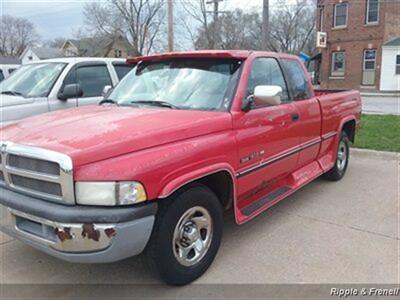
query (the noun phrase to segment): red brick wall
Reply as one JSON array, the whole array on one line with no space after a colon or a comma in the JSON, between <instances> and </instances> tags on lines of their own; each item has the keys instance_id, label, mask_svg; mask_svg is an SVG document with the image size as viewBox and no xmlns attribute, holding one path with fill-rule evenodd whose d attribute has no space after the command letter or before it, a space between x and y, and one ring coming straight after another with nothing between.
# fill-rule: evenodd
<instances>
[{"instance_id":1,"label":"red brick wall","mask_svg":"<svg viewBox=\"0 0 400 300\"><path fill-rule=\"evenodd\" d=\"M327 32L328 38L328 44L327 48L321 50L322 56L322 61L320 79L322 88L332 88L359 89L362 84L362 76L363 54L365 49L377 49L375 80L375 87L379 90L382 45L388 40L388 37L400 36L400 28L399 24L400 16L398 9L400 1L386 0L380 4L379 21L378 25L366 25L366 0L349 0L345 1L335 0L325 0L318 3L323 6L324 18L323 31ZM344 78L340 79L331 76L332 52L339 49L346 52L346 65ZM347 27L340 29L333 28L334 4L342 2L348 3L348 14ZM320 11L318 8L317 23L317 27L319 30Z\"/></svg>"},{"instance_id":2,"label":"red brick wall","mask_svg":"<svg viewBox=\"0 0 400 300\"><path fill-rule=\"evenodd\" d=\"M385 23L384 38L385 42L393 39L399 36L400 34L400 1L398 0L391 0L385 2Z\"/></svg>"}]
</instances>

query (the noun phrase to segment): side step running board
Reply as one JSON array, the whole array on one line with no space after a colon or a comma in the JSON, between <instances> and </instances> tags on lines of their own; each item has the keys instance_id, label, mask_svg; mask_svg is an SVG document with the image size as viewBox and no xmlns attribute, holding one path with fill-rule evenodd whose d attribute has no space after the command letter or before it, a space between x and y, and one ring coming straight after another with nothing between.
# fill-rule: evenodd
<instances>
[{"instance_id":1,"label":"side step running board","mask_svg":"<svg viewBox=\"0 0 400 300\"><path fill-rule=\"evenodd\" d=\"M290 188L286 186L284 186L272 192L264 197L242 209L241 213L246 216L249 216L269 202L281 196L286 193L290 190Z\"/></svg>"}]
</instances>

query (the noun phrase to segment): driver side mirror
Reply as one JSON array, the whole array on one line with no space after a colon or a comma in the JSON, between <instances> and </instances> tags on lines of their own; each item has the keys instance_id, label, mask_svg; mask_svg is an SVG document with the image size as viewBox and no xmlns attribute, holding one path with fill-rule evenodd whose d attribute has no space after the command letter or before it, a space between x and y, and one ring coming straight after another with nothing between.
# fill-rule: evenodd
<instances>
[{"instance_id":1,"label":"driver side mirror","mask_svg":"<svg viewBox=\"0 0 400 300\"><path fill-rule=\"evenodd\" d=\"M273 106L280 105L281 103L282 88L280 86L270 85L259 85L261 86L256 86L254 90L254 94L249 96L244 102L242 106L242 110L246 112L250 111L252 107L256 104L269 106Z\"/></svg>"},{"instance_id":2,"label":"driver side mirror","mask_svg":"<svg viewBox=\"0 0 400 300\"><path fill-rule=\"evenodd\" d=\"M59 99L65 101L71 98L75 98L82 97L83 95L83 91L80 85L78 84L69 84L64 86L63 90L58 96Z\"/></svg>"}]
</instances>

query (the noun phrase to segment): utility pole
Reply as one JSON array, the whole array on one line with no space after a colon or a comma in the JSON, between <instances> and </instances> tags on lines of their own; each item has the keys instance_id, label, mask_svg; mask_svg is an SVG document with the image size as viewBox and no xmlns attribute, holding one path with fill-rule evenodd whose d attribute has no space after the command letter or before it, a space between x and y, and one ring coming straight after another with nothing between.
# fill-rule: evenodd
<instances>
[{"instance_id":1,"label":"utility pole","mask_svg":"<svg viewBox=\"0 0 400 300\"><path fill-rule=\"evenodd\" d=\"M173 0L168 0L168 50L169 52L173 52L174 50L174 23L173 25L174 17Z\"/></svg>"},{"instance_id":2,"label":"utility pole","mask_svg":"<svg viewBox=\"0 0 400 300\"><path fill-rule=\"evenodd\" d=\"M217 41L218 34L219 28L219 21L218 23L219 15L219 3L225 0L209 0L205 3L208 4L214 4L213 15L213 24L214 22L213 29L213 40L214 48Z\"/></svg>"},{"instance_id":3,"label":"utility pole","mask_svg":"<svg viewBox=\"0 0 400 300\"><path fill-rule=\"evenodd\" d=\"M269 0L263 0L263 5L262 24L262 50L266 51L268 47L269 29Z\"/></svg>"}]
</instances>

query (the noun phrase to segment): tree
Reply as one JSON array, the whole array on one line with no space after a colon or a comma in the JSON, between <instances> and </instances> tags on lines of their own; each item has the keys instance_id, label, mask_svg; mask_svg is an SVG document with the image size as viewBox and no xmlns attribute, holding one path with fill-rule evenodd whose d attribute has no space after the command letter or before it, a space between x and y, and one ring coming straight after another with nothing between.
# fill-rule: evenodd
<instances>
[{"instance_id":1,"label":"tree","mask_svg":"<svg viewBox=\"0 0 400 300\"><path fill-rule=\"evenodd\" d=\"M34 45L39 39L33 24L28 20L24 18L19 18L8 15L2 15L0 18L0 56L19 56L22 54L26 47Z\"/></svg>"},{"instance_id":2,"label":"tree","mask_svg":"<svg viewBox=\"0 0 400 300\"><path fill-rule=\"evenodd\" d=\"M103 2L94 2L86 4L84 8L84 13L86 26L93 35L102 35L112 39L116 36L121 35L125 36L132 44L134 55L140 55L147 54L152 50L161 31L163 21L162 19L165 13L163 9L165 0L107 0Z\"/></svg>"},{"instance_id":3,"label":"tree","mask_svg":"<svg viewBox=\"0 0 400 300\"><path fill-rule=\"evenodd\" d=\"M273 9L271 17L269 34L270 40L268 44L269 48L274 51L292 53L296 53L303 51L312 52L314 45L313 40L315 29L315 5L313 1L305 0L298 0L294 3L288 3L288 1L283 0L279 0L276 5L278 8Z\"/></svg>"},{"instance_id":4,"label":"tree","mask_svg":"<svg viewBox=\"0 0 400 300\"><path fill-rule=\"evenodd\" d=\"M236 11L229 11L224 13L219 19L219 39L214 42L214 49L259 49L259 38L254 38L252 34L253 32L257 31L260 22L260 18L259 14L255 12L251 13L246 13L239 9L234 10ZM212 37L211 33L207 34L204 28L200 28L195 43L195 49L209 49L211 43L206 39ZM210 28L213 28L214 22L210 23Z\"/></svg>"},{"instance_id":5,"label":"tree","mask_svg":"<svg viewBox=\"0 0 400 300\"><path fill-rule=\"evenodd\" d=\"M191 18L191 21L186 19L182 23L188 33L196 49L236 49L259 50L266 50L291 53L297 53L301 51L311 53L314 47L315 15L315 7L314 0L302 0L292 1L278 0L275 5L270 7L269 18L270 19L267 34L266 47L263 43L263 17L261 12L257 11L247 12L237 9L234 11L225 11L219 18L219 32L217 40L213 40L213 29L214 25L206 8L204 0L194 0L183 3L187 16Z\"/></svg>"},{"instance_id":6,"label":"tree","mask_svg":"<svg viewBox=\"0 0 400 300\"><path fill-rule=\"evenodd\" d=\"M46 40L43 42L43 46L44 46L52 48L60 48L62 47L66 40L66 38L58 37L52 39Z\"/></svg>"},{"instance_id":7,"label":"tree","mask_svg":"<svg viewBox=\"0 0 400 300\"><path fill-rule=\"evenodd\" d=\"M215 36L213 23L207 10L206 0L190 0L192 1L182 2L181 23L182 27L185 28L186 33L196 49L216 49L217 46L214 40Z\"/></svg>"}]
</instances>

